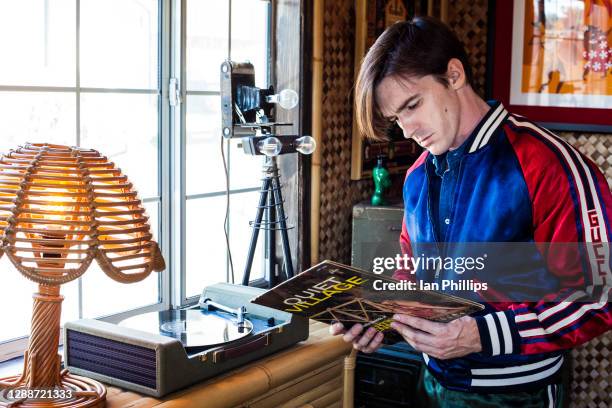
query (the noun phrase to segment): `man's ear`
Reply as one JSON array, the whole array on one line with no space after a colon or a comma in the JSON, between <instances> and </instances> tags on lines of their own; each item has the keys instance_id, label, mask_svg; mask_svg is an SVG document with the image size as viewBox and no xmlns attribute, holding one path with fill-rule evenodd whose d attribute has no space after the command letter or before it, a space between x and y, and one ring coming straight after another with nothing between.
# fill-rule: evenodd
<instances>
[{"instance_id":1,"label":"man's ear","mask_svg":"<svg viewBox=\"0 0 612 408\"><path fill-rule=\"evenodd\" d=\"M462 63L457 58L453 58L449 60L447 68L447 76L449 84L452 89L457 90L465 86L466 82L466 76L464 68Z\"/></svg>"}]
</instances>

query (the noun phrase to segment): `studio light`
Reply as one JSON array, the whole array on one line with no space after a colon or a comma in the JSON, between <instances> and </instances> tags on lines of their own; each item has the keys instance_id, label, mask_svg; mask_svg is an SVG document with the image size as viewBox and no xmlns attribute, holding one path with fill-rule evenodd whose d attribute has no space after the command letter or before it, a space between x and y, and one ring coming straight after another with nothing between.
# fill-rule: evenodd
<instances>
[{"instance_id":1,"label":"studio light","mask_svg":"<svg viewBox=\"0 0 612 408\"><path fill-rule=\"evenodd\" d=\"M305 155L309 155L313 153L316 149L316 143L315 139L310 136L303 136L295 140L295 147L296 151Z\"/></svg>"},{"instance_id":2,"label":"studio light","mask_svg":"<svg viewBox=\"0 0 612 408\"><path fill-rule=\"evenodd\" d=\"M297 152L306 155L312 154L316 148L316 141L310 136L303 136L299 137L294 135L280 136L255 136L243 138L239 144L243 149L246 154L253 155L263 155L269 157L273 157L285 154Z\"/></svg>"},{"instance_id":3,"label":"studio light","mask_svg":"<svg viewBox=\"0 0 612 408\"><path fill-rule=\"evenodd\" d=\"M257 147L260 153L266 156L271 157L278 156L281 152L282 148L282 144L278 138L274 137L267 137L257 143Z\"/></svg>"},{"instance_id":4,"label":"studio light","mask_svg":"<svg viewBox=\"0 0 612 408\"><path fill-rule=\"evenodd\" d=\"M297 92L291 89L283 89L280 93L272 95L266 97L266 101L269 103L279 104L283 109L290 110L294 108L298 105L299 99Z\"/></svg>"}]
</instances>

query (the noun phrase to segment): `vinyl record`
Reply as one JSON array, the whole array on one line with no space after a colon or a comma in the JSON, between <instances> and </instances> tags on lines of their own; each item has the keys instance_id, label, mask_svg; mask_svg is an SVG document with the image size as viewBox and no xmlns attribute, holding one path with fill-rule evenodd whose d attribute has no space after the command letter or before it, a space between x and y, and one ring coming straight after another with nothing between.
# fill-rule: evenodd
<instances>
[{"instance_id":1,"label":"vinyl record","mask_svg":"<svg viewBox=\"0 0 612 408\"><path fill-rule=\"evenodd\" d=\"M175 338L181 341L184 347L189 349L216 346L237 340L251 333L253 326L247 318L242 325L237 324L234 317L220 315L198 310L166 310L166 311L146 313L128 318L120 322L121 326Z\"/></svg>"}]
</instances>

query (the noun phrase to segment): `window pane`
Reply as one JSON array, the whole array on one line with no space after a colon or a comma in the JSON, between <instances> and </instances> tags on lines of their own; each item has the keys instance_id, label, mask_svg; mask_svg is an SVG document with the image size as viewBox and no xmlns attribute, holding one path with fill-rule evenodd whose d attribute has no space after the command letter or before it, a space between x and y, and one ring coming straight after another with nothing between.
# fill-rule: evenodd
<instances>
[{"instance_id":1,"label":"window pane","mask_svg":"<svg viewBox=\"0 0 612 408\"><path fill-rule=\"evenodd\" d=\"M213 283L226 281L226 242L223 230L225 211L225 196L188 200L186 206L186 291L187 297L199 295L204 287Z\"/></svg>"},{"instance_id":2,"label":"window pane","mask_svg":"<svg viewBox=\"0 0 612 408\"><path fill-rule=\"evenodd\" d=\"M0 275L2 278L2 283L0 286L0 309L6 311L18 311L14 313L3 313L2 323L3 327L0 331L0 342L24 336L29 334L31 325L32 303L33 305L32 295L37 289L37 284L29 280L18 271L9 260L7 256L3 256L0 260Z\"/></svg>"},{"instance_id":3,"label":"window pane","mask_svg":"<svg viewBox=\"0 0 612 408\"><path fill-rule=\"evenodd\" d=\"M220 67L223 61L227 59L228 53L228 45L227 34L228 30L229 10L228 0L187 0L186 54L187 90L210 91L220 91Z\"/></svg>"},{"instance_id":4,"label":"window pane","mask_svg":"<svg viewBox=\"0 0 612 408\"><path fill-rule=\"evenodd\" d=\"M237 145L241 142L237 139L232 139L230 143L231 144L230 151L230 183L231 189L241 189L246 188L261 187L263 175L263 170L264 156L260 155L255 156L245 154L243 149Z\"/></svg>"},{"instance_id":5,"label":"window pane","mask_svg":"<svg viewBox=\"0 0 612 408\"><path fill-rule=\"evenodd\" d=\"M83 279L83 318L95 318L105 316L148 305L158 303L158 281L160 276L157 272L153 272L146 278L142 281L126 284L115 281L106 275L100 268L98 264L94 261L82 279Z\"/></svg>"},{"instance_id":6,"label":"window pane","mask_svg":"<svg viewBox=\"0 0 612 408\"><path fill-rule=\"evenodd\" d=\"M62 303L61 321L61 325L68 321L71 321L79 319L79 309L78 311L79 303L78 279L74 280L62 285L61 286L60 292L64 299Z\"/></svg>"},{"instance_id":7,"label":"window pane","mask_svg":"<svg viewBox=\"0 0 612 408\"><path fill-rule=\"evenodd\" d=\"M37 0L21 0L19 1L4 1L0 3L0 53L3 57L0 66L0 85L35 85L58 86L74 86L76 82L76 0L66 0L43 1Z\"/></svg>"},{"instance_id":8,"label":"window pane","mask_svg":"<svg viewBox=\"0 0 612 408\"><path fill-rule=\"evenodd\" d=\"M241 283L244 273L249 246L253 229L249 223L255 219L260 195L259 191L253 192L234 194L230 195L230 239L233 263L236 282ZM265 230L260 230L250 274L250 281L264 277L263 268L263 251L265 239Z\"/></svg>"},{"instance_id":9,"label":"window pane","mask_svg":"<svg viewBox=\"0 0 612 408\"><path fill-rule=\"evenodd\" d=\"M2 137L0 137L0 152L4 152L26 142L44 142L69 145L74 145L76 141L76 107L75 94L55 92L50 93L36 92L0 92L0 123L2 123Z\"/></svg>"},{"instance_id":10,"label":"window pane","mask_svg":"<svg viewBox=\"0 0 612 408\"><path fill-rule=\"evenodd\" d=\"M221 125L220 96L210 96L188 95L187 100L186 127L186 190L188 195L217 191L224 191L226 187L221 150Z\"/></svg>"},{"instance_id":11,"label":"window pane","mask_svg":"<svg viewBox=\"0 0 612 408\"><path fill-rule=\"evenodd\" d=\"M80 7L81 12L80 29L81 34L80 49L80 70L81 86L89 87L158 89L158 44L159 30L158 2L154 0L81 0Z\"/></svg>"},{"instance_id":12,"label":"window pane","mask_svg":"<svg viewBox=\"0 0 612 408\"><path fill-rule=\"evenodd\" d=\"M81 146L98 150L117 165L134 185L141 198L158 196L158 96L138 94L89 93L81 95Z\"/></svg>"},{"instance_id":13,"label":"window pane","mask_svg":"<svg viewBox=\"0 0 612 408\"><path fill-rule=\"evenodd\" d=\"M249 61L255 66L256 86L262 88L267 87L268 47L268 16L269 2L265 1L243 0L232 0L232 32L231 57L233 61Z\"/></svg>"},{"instance_id":14,"label":"window pane","mask_svg":"<svg viewBox=\"0 0 612 408\"><path fill-rule=\"evenodd\" d=\"M186 190L188 195L224 191L226 187L225 177L221 152L220 111L220 96L187 95L186 140ZM261 186L263 156L254 156L245 154L242 148L238 146L240 139L233 139L230 143L230 152L226 157L230 166L230 186L231 190L256 187ZM226 146L225 139L223 143Z\"/></svg>"},{"instance_id":15,"label":"window pane","mask_svg":"<svg viewBox=\"0 0 612 408\"><path fill-rule=\"evenodd\" d=\"M0 286L0 309L7 311L15 311L10 313L4 313L1 321L2 327L0 331L0 343L6 341L29 335L30 334L33 302L32 295L38 291L38 284L31 281L20 273L13 265L5 255L0 260L0 276L2 276L2 283ZM65 321L78 319L78 283L76 279L61 286L60 292L64 297L61 307L61 319L62 325Z\"/></svg>"},{"instance_id":16,"label":"window pane","mask_svg":"<svg viewBox=\"0 0 612 408\"><path fill-rule=\"evenodd\" d=\"M153 240L159 244L160 244L160 232L161 234L159 222L160 205L160 201L158 201L143 203L144 208L145 206L146 213L149 217L149 223L151 228L151 232L153 236Z\"/></svg>"},{"instance_id":17,"label":"window pane","mask_svg":"<svg viewBox=\"0 0 612 408\"><path fill-rule=\"evenodd\" d=\"M143 281L127 284L114 281L101 270L95 260L83 277L83 318L95 318L125 311L152 304L158 303L160 298L159 291L159 285L160 273L153 272ZM155 239L158 243L158 235L159 203L148 203L144 205L150 218L151 230Z\"/></svg>"}]
</instances>

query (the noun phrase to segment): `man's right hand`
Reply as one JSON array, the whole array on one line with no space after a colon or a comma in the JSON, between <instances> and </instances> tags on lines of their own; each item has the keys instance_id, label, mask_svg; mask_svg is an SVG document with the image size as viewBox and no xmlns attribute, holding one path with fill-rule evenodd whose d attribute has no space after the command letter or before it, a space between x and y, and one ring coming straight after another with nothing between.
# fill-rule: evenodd
<instances>
[{"instance_id":1,"label":"man's right hand","mask_svg":"<svg viewBox=\"0 0 612 408\"><path fill-rule=\"evenodd\" d=\"M374 328L370 327L364 333L362 324L355 324L348 330L345 329L342 323L335 323L330 326L330 334L335 335L343 335L343 341L352 343L354 348L359 351L366 353L373 353L381 347L384 336L382 332L377 332Z\"/></svg>"}]
</instances>

